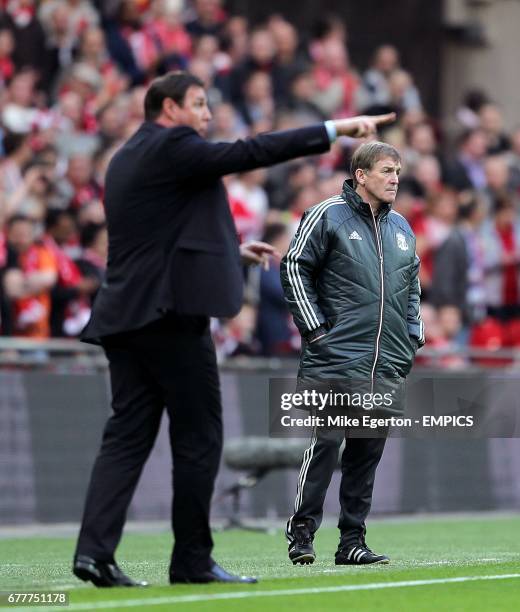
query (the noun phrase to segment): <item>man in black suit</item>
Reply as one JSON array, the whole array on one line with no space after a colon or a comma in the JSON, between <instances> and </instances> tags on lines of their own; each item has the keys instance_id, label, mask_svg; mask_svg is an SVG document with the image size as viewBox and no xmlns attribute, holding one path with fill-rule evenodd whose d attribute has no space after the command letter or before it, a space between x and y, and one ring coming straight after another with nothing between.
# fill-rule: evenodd
<instances>
[{"instance_id":1,"label":"man in black suit","mask_svg":"<svg viewBox=\"0 0 520 612\"><path fill-rule=\"evenodd\" d=\"M145 462L153 446L165 405L168 412L173 463L173 488L172 523L175 539L169 574L170 582L256 582L251 578L230 575L210 558L213 545L209 524L210 502L222 447L221 399L215 353L209 330L209 317L234 317L242 303L242 262L257 264L274 252L271 246L260 243L239 245L221 177L226 174L240 172L327 150L335 135L363 136L374 131L377 124L393 120L393 116L352 118L289 131L261 135L249 140L215 144L204 140L211 117L202 81L185 72L167 74L152 83L145 97L145 122L112 159L107 172L105 202L109 240L108 272L94 303L91 319L82 336L83 340L102 344L109 362L113 414L108 420L90 481L73 567L75 575L98 586L139 586L145 583L131 581L115 564L114 553L122 534L127 510Z\"/></svg>"}]
</instances>

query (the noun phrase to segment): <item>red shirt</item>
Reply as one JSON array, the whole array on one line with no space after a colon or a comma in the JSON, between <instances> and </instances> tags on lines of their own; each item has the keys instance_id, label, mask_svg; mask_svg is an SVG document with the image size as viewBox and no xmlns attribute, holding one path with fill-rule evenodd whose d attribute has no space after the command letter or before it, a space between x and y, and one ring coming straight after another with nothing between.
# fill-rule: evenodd
<instances>
[{"instance_id":1,"label":"red shirt","mask_svg":"<svg viewBox=\"0 0 520 612\"><path fill-rule=\"evenodd\" d=\"M517 266L515 262L511 262L503 267L503 305L514 305L518 304L519 299L518 287ZM499 235L504 253L511 256L516 253L514 230L513 225L509 225L501 228L496 227Z\"/></svg>"}]
</instances>

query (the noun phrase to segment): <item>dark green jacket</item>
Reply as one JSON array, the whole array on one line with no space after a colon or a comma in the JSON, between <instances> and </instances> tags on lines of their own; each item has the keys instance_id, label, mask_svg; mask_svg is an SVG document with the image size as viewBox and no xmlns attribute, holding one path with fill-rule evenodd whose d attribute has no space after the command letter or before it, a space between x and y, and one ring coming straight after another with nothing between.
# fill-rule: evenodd
<instances>
[{"instance_id":1,"label":"dark green jacket","mask_svg":"<svg viewBox=\"0 0 520 612\"><path fill-rule=\"evenodd\" d=\"M415 252L415 237L407 221L388 206L383 206L375 219L370 208L351 187L350 181L345 181L342 195L333 197L307 210L281 266L281 279L288 305L304 340L302 350L299 375L303 377L392 378L406 376L411 368L417 348L424 343L424 330L420 315L420 289L418 274L420 261ZM320 334L326 334L313 342Z\"/></svg>"}]
</instances>

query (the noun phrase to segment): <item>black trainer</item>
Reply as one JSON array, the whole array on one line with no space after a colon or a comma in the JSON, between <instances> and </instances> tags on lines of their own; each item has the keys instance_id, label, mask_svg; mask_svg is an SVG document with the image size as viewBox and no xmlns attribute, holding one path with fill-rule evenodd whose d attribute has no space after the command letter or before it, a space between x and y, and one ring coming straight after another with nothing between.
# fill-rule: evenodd
<instances>
[{"instance_id":1,"label":"black trainer","mask_svg":"<svg viewBox=\"0 0 520 612\"><path fill-rule=\"evenodd\" d=\"M302 565L307 564L311 564L315 561L316 555L313 546L313 542L314 536L310 531L306 522L297 522L292 524L290 533L286 530L286 535L289 540L289 545L288 550L289 558L295 566L298 562Z\"/></svg>"},{"instance_id":2,"label":"black trainer","mask_svg":"<svg viewBox=\"0 0 520 612\"><path fill-rule=\"evenodd\" d=\"M341 540L337 551L335 554L335 565L354 565L373 564L377 563L382 564L386 564L390 562L390 560L387 556L374 553L366 544L364 539L362 537L358 543L346 543Z\"/></svg>"}]
</instances>

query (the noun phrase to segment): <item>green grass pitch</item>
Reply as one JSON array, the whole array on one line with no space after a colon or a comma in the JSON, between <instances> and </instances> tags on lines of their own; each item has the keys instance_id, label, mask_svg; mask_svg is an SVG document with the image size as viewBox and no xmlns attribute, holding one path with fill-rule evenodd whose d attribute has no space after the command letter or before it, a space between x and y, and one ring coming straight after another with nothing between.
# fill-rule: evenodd
<instances>
[{"instance_id":1,"label":"green grass pitch","mask_svg":"<svg viewBox=\"0 0 520 612\"><path fill-rule=\"evenodd\" d=\"M130 534L125 536L118 552L118 562L133 577L147 580L154 586L144 589L96 589L77 580L69 573L74 542L72 538L24 538L0 540L0 591L36 591L65 590L70 593L70 606L46 610L138 610L154 612L173 610L200 612L285 611L298 612L345 611L411 611L484 611L520 610L520 517L462 517L425 520L377 520L369 524L367 542L375 550L391 556L391 564L383 566L335 567L334 556L338 535L337 529L325 527L319 531L315 543L318 558L313 566L294 566L287 560L285 543L281 531L275 535L238 531L215 533L215 558L227 569L236 573L259 576L258 585L195 585L167 586L168 556L172 540L170 534ZM0 611L27 609L36 610L43 608L1 605Z\"/></svg>"}]
</instances>

